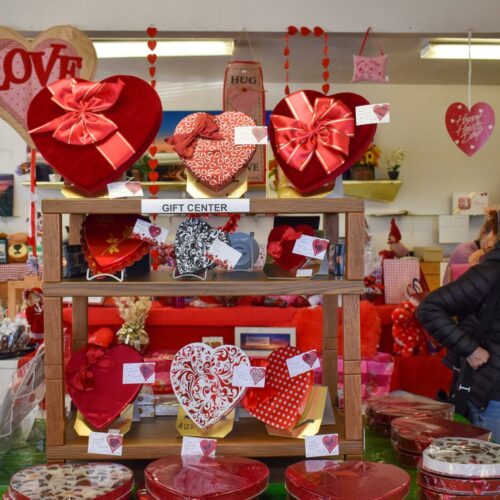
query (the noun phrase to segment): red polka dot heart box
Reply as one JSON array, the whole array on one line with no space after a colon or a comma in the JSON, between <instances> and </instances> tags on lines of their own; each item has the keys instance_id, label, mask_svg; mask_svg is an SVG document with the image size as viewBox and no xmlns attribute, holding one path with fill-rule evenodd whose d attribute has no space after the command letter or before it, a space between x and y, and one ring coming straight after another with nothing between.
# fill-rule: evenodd
<instances>
[{"instance_id":1,"label":"red polka dot heart box","mask_svg":"<svg viewBox=\"0 0 500 500\"><path fill-rule=\"evenodd\" d=\"M268 358L268 365L266 371L266 383L264 388L254 388L248 389L242 404L249 413L266 424L279 429L289 430L296 425L305 409L313 387L313 371L308 371L291 378L289 373L286 360L302 353L295 347L288 346L273 351Z\"/></svg>"}]
</instances>

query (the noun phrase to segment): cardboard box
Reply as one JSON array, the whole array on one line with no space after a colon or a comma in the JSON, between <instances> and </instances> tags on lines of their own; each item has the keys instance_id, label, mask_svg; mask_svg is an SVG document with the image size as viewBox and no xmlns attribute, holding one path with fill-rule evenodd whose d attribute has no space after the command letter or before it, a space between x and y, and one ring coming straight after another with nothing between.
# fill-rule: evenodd
<instances>
[{"instance_id":1,"label":"cardboard box","mask_svg":"<svg viewBox=\"0 0 500 500\"><path fill-rule=\"evenodd\" d=\"M438 262L442 261L443 257L443 249L439 246L423 246L421 247L414 247L413 251L415 256L421 260L428 262Z\"/></svg>"}]
</instances>

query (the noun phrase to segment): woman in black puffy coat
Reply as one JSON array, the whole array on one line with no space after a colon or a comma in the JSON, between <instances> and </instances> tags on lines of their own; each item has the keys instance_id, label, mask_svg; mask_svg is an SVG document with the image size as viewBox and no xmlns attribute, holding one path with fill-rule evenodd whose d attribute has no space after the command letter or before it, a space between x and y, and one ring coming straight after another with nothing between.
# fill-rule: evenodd
<instances>
[{"instance_id":1,"label":"woman in black puffy coat","mask_svg":"<svg viewBox=\"0 0 500 500\"><path fill-rule=\"evenodd\" d=\"M486 255L483 261L470 269L458 279L434 291L423 300L416 313L418 319L431 336L450 350L445 362L450 368L457 365L460 358L465 358L471 368L470 387L463 387L467 392L468 415L474 424L493 431L493 441L500 443L500 243L497 239L496 244ZM489 308L492 312L483 336L478 339L478 330L480 322L490 301L494 301ZM498 222L497 212L490 212L489 216L494 218Z\"/></svg>"}]
</instances>

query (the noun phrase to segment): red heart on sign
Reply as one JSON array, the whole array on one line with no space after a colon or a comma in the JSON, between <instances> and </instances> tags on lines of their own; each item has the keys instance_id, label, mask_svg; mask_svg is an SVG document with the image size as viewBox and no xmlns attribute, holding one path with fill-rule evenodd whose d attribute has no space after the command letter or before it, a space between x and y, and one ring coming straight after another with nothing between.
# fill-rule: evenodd
<instances>
[{"instance_id":1,"label":"red heart on sign","mask_svg":"<svg viewBox=\"0 0 500 500\"><path fill-rule=\"evenodd\" d=\"M318 358L317 352L313 350L303 354L302 357L303 361L311 367L312 367Z\"/></svg>"},{"instance_id":2,"label":"red heart on sign","mask_svg":"<svg viewBox=\"0 0 500 500\"><path fill-rule=\"evenodd\" d=\"M128 345L118 344L106 349L96 346L89 345L80 350L73 353L65 369L66 385L73 402L85 419L96 429L102 429L108 427L135 398L141 388L142 384L122 384L123 363L142 363L142 357L138 351Z\"/></svg>"},{"instance_id":3,"label":"red heart on sign","mask_svg":"<svg viewBox=\"0 0 500 500\"><path fill-rule=\"evenodd\" d=\"M200 447L204 456L210 456L216 449L216 442L215 440L207 439L202 439L200 443Z\"/></svg>"},{"instance_id":4,"label":"red heart on sign","mask_svg":"<svg viewBox=\"0 0 500 500\"><path fill-rule=\"evenodd\" d=\"M145 381L147 381L155 372L155 368L154 364L150 363L144 363L139 366L139 370ZM150 226L150 234L151 232L151 228L155 228L158 226Z\"/></svg>"},{"instance_id":5,"label":"red heart on sign","mask_svg":"<svg viewBox=\"0 0 500 500\"><path fill-rule=\"evenodd\" d=\"M449 134L454 143L467 155L471 156L477 152L486 142L489 138L495 126L495 115L494 111L489 104L482 102L474 104L470 110L464 103L457 102L450 105L446 113L445 120L446 126Z\"/></svg>"},{"instance_id":6,"label":"red heart on sign","mask_svg":"<svg viewBox=\"0 0 500 500\"><path fill-rule=\"evenodd\" d=\"M389 111L389 105L387 104L383 104L379 105L374 105L373 110L378 119L381 120L386 116Z\"/></svg>"},{"instance_id":7,"label":"red heart on sign","mask_svg":"<svg viewBox=\"0 0 500 500\"><path fill-rule=\"evenodd\" d=\"M133 194L135 194L138 192L142 189L141 183L136 181L128 181L125 183L125 187Z\"/></svg>"},{"instance_id":8,"label":"red heart on sign","mask_svg":"<svg viewBox=\"0 0 500 500\"><path fill-rule=\"evenodd\" d=\"M149 227L149 231L150 235L154 238L158 237L161 233L161 228L158 226L152 225L150 226Z\"/></svg>"},{"instance_id":9,"label":"red heart on sign","mask_svg":"<svg viewBox=\"0 0 500 500\"><path fill-rule=\"evenodd\" d=\"M113 434L107 436L107 440L108 446L109 446L112 453L113 453L120 448L123 444L123 436L121 435L117 435Z\"/></svg>"},{"instance_id":10,"label":"red heart on sign","mask_svg":"<svg viewBox=\"0 0 500 500\"><path fill-rule=\"evenodd\" d=\"M338 445L339 441L338 440L338 436L336 435L326 435L322 438L322 442L330 455Z\"/></svg>"},{"instance_id":11,"label":"red heart on sign","mask_svg":"<svg viewBox=\"0 0 500 500\"><path fill-rule=\"evenodd\" d=\"M253 367L250 370L250 375L252 379L254 384L257 385L265 376L265 368Z\"/></svg>"},{"instance_id":12,"label":"red heart on sign","mask_svg":"<svg viewBox=\"0 0 500 500\"><path fill-rule=\"evenodd\" d=\"M323 239L314 239L312 243L313 251L314 255L318 255L319 254L328 248L329 242Z\"/></svg>"},{"instance_id":13,"label":"red heart on sign","mask_svg":"<svg viewBox=\"0 0 500 500\"><path fill-rule=\"evenodd\" d=\"M252 134L258 142L259 142L267 136L267 127L257 126L252 128Z\"/></svg>"}]
</instances>

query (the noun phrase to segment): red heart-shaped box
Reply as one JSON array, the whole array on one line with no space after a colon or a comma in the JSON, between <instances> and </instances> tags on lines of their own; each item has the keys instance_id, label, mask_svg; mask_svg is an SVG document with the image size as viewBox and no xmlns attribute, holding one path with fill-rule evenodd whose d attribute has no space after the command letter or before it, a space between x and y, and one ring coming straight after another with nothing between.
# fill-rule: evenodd
<instances>
[{"instance_id":1,"label":"red heart-shaped box","mask_svg":"<svg viewBox=\"0 0 500 500\"><path fill-rule=\"evenodd\" d=\"M99 429L107 428L135 398L141 389L142 384L122 384L124 363L139 363L143 361L141 354L135 349L127 345L119 344L106 349L96 346L87 346L72 354L65 370L67 388L73 402L83 416L94 428Z\"/></svg>"},{"instance_id":2,"label":"red heart-shaped box","mask_svg":"<svg viewBox=\"0 0 500 500\"><path fill-rule=\"evenodd\" d=\"M131 265L149 252L150 246L145 240L131 238L132 230L138 218L146 219L137 215L119 214L104 215L100 214L91 214L86 217L82 225L81 242L85 257L93 274L106 273L115 273Z\"/></svg>"},{"instance_id":3,"label":"red heart-shaped box","mask_svg":"<svg viewBox=\"0 0 500 500\"><path fill-rule=\"evenodd\" d=\"M119 132L135 152L125 156L114 167L96 147L106 142L107 138L93 144L79 145L68 144L53 137L54 132L50 131L30 134L38 150L47 162L65 178L82 191L89 194L99 192L109 183L120 177L147 149L153 141L159 129L162 119L162 105L157 92L145 81L137 77L126 75L118 75L104 79L100 83L115 83L123 82L123 87L115 103L106 110L96 112L115 123ZM53 94L46 86L33 99L28 110L27 122L31 131L67 113L52 100ZM86 82L77 78L76 82Z\"/></svg>"},{"instance_id":4,"label":"red heart-shaped box","mask_svg":"<svg viewBox=\"0 0 500 500\"><path fill-rule=\"evenodd\" d=\"M283 269L290 271L295 269L299 269L306 261L308 257L293 253L293 249L297 239L287 239L287 235L290 230L309 236L315 236L315 232L313 228L307 225L300 225L293 227L286 225L282 225L272 229L268 237L267 250L269 254L273 257L275 263ZM278 253L277 253L270 249L273 247L278 249Z\"/></svg>"},{"instance_id":5,"label":"red heart-shaped box","mask_svg":"<svg viewBox=\"0 0 500 500\"><path fill-rule=\"evenodd\" d=\"M313 371L308 371L294 377L290 377L286 360L302 353L298 348L287 346L273 351L268 358L268 365L266 371L266 383L264 388L248 388L241 404L256 418L273 427L281 429L290 429L294 427L303 412L311 392L313 381Z\"/></svg>"},{"instance_id":6,"label":"red heart-shaped box","mask_svg":"<svg viewBox=\"0 0 500 500\"><path fill-rule=\"evenodd\" d=\"M356 126L354 132L354 136L350 138L348 155L344 157L344 163L332 172L328 174L318 159L314 154L305 168L301 172L287 164L280 154L277 145L275 128L271 120L269 127L269 139L277 162L294 187L303 194L311 193L331 182L359 160L372 142L377 126L376 124ZM328 96L316 91L306 90L298 92L303 92L312 106L317 98L333 98L340 101L347 106L354 117L356 107L370 104L365 98L357 94L348 92L335 94ZM294 118L285 98L280 101L274 109L271 116L278 115Z\"/></svg>"}]
</instances>

